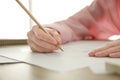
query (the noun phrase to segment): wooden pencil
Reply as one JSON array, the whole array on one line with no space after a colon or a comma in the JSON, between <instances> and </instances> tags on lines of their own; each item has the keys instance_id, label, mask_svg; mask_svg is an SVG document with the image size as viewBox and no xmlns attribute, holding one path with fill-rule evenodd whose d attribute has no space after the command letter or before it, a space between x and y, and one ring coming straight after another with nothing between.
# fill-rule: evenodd
<instances>
[{"instance_id":1,"label":"wooden pencil","mask_svg":"<svg viewBox=\"0 0 120 80\"><path fill-rule=\"evenodd\" d=\"M26 8L19 0L16 0L16 1L23 9L29 16L39 27L39 28L49 35L49 34L42 26L37 20ZM65 51L59 46L61 45L56 46L62 51Z\"/></svg>"}]
</instances>

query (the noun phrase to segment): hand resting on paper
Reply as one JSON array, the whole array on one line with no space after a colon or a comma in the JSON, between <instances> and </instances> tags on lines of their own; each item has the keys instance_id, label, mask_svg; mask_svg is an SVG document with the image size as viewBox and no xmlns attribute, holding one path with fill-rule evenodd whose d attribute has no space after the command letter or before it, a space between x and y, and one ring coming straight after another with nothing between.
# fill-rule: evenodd
<instances>
[{"instance_id":1,"label":"hand resting on paper","mask_svg":"<svg viewBox=\"0 0 120 80\"><path fill-rule=\"evenodd\" d=\"M120 40L116 40L114 41L113 41L100 48L94 50L89 53L89 56L96 57L107 57L116 58L120 58Z\"/></svg>"}]
</instances>

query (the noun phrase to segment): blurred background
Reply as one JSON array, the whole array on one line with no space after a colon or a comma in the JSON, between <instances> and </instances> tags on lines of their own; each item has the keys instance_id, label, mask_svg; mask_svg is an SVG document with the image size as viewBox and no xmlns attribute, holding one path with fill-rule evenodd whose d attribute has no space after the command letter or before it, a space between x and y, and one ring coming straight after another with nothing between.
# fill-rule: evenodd
<instances>
[{"instance_id":1,"label":"blurred background","mask_svg":"<svg viewBox=\"0 0 120 80\"><path fill-rule=\"evenodd\" d=\"M70 16L74 14L80 10L81 9L90 4L93 0L19 0L28 8L26 9L30 10L35 17L41 24L45 24L50 23L61 20L65 19ZM31 23L29 16L25 13L23 9L17 4L16 0L1 0L0 5L0 35L0 39L22 39L27 38L26 34L30 29L30 24L31 26L35 24L34 22Z\"/></svg>"}]
</instances>

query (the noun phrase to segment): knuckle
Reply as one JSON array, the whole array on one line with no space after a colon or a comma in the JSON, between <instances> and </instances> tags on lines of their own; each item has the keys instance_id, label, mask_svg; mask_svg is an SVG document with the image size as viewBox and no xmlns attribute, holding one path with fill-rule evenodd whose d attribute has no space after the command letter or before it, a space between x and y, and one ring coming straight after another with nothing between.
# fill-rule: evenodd
<instances>
[{"instance_id":1,"label":"knuckle","mask_svg":"<svg viewBox=\"0 0 120 80\"><path fill-rule=\"evenodd\" d=\"M27 32L27 37L31 36L30 35L30 32Z\"/></svg>"},{"instance_id":2,"label":"knuckle","mask_svg":"<svg viewBox=\"0 0 120 80\"><path fill-rule=\"evenodd\" d=\"M37 25L34 25L32 28L32 29L36 29Z\"/></svg>"},{"instance_id":3,"label":"knuckle","mask_svg":"<svg viewBox=\"0 0 120 80\"><path fill-rule=\"evenodd\" d=\"M36 37L40 38L42 34L38 32L36 33Z\"/></svg>"}]
</instances>

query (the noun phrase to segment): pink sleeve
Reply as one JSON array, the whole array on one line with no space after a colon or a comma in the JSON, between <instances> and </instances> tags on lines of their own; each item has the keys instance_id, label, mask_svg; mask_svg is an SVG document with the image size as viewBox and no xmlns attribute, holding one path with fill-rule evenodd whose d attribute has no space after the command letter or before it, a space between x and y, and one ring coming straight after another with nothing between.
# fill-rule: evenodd
<instances>
[{"instance_id":1,"label":"pink sleeve","mask_svg":"<svg viewBox=\"0 0 120 80\"><path fill-rule=\"evenodd\" d=\"M110 4L112 4L115 3L115 0L94 0L93 3L90 6L87 6L85 8L75 14L73 16L70 16L68 19L62 21L59 21L52 24L49 24L49 27L57 30L60 34L61 35L62 43L67 43L67 42L76 41L76 40L81 40L81 39L93 39L94 38L94 39L99 39L97 38L98 36L97 35L99 31L98 31L99 27L100 27L98 23L99 21L103 19L104 15L107 14L105 13L107 8L108 8L108 6L110 6ZM117 16L111 15L114 14L114 12L112 13L112 11L110 10L111 12L109 13L111 16L116 17ZM118 22L117 22L119 20L115 21L116 19L114 20L114 18L113 19L114 21L116 22L116 24L118 24ZM109 2L109 4L108 5L106 5L107 2ZM110 14L110 13L112 13L112 14ZM114 5L111 5L114 6Z\"/></svg>"}]
</instances>

